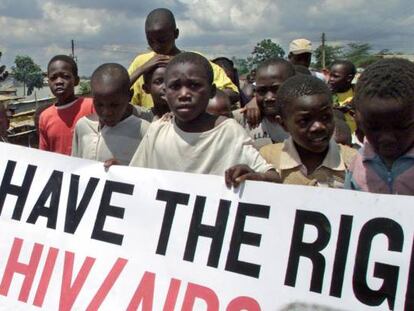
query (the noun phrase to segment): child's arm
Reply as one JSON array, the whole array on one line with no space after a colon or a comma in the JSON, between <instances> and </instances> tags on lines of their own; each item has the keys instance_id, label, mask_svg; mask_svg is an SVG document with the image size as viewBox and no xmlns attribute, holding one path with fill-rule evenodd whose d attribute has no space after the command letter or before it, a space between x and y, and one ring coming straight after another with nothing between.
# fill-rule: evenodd
<instances>
[{"instance_id":1,"label":"child's arm","mask_svg":"<svg viewBox=\"0 0 414 311\"><path fill-rule=\"evenodd\" d=\"M132 87L137 80L146 72L149 71L156 66L160 64L166 64L169 62L170 58L169 56L163 55L157 55L159 54L155 55L144 64L136 69L135 71L131 73L130 78L130 86Z\"/></svg>"},{"instance_id":2,"label":"child's arm","mask_svg":"<svg viewBox=\"0 0 414 311\"><path fill-rule=\"evenodd\" d=\"M281 179L279 174L273 169L271 169L264 173L260 173L256 172L248 166L243 164L233 166L225 171L225 182L228 187L234 186L232 187L237 187L246 180L250 180L263 181L270 182L281 183Z\"/></svg>"},{"instance_id":3,"label":"child's arm","mask_svg":"<svg viewBox=\"0 0 414 311\"><path fill-rule=\"evenodd\" d=\"M241 110L242 113L244 113L250 128L255 128L260 124L262 117L255 97L253 97L251 101L246 104Z\"/></svg>"},{"instance_id":4,"label":"child's arm","mask_svg":"<svg viewBox=\"0 0 414 311\"><path fill-rule=\"evenodd\" d=\"M39 134L38 132L39 140L39 144L38 148L41 150L44 150L49 151L49 146L47 138L47 134L46 134L44 121L40 116L39 121L39 129L38 127Z\"/></svg>"}]
</instances>

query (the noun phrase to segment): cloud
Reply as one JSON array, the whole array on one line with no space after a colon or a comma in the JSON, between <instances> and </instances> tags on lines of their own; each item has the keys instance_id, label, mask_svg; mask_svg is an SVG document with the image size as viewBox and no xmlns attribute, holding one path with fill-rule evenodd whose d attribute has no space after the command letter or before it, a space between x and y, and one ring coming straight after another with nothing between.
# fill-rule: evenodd
<instances>
[{"instance_id":1,"label":"cloud","mask_svg":"<svg viewBox=\"0 0 414 311\"><path fill-rule=\"evenodd\" d=\"M319 45L321 33L325 32L329 44L345 44L349 42L370 42L377 51L385 48L414 54L414 43L412 39L412 30L414 26L414 2L410 0L289 0L139 0L86 0L0 0L0 49L4 52L1 62L10 67L16 55L30 55L44 70L49 59L54 55L60 53L70 54L71 39L75 40L75 53L78 57L80 73L88 75L101 63L112 61L128 66L137 53L145 51L147 47L144 30L144 21L147 14L156 7L168 7L175 13L180 34L177 44L181 49L198 51L208 56L232 56L245 57L249 55L256 43L265 38L269 38L278 43L286 50L291 39L305 37L313 41L315 47Z\"/></svg>"}]
</instances>

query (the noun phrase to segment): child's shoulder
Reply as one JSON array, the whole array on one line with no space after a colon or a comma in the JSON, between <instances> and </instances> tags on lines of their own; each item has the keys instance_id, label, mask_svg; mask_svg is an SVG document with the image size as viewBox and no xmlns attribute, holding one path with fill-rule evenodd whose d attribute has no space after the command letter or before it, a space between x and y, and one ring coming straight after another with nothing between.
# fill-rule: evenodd
<instances>
[{"instance_id":1,"label":"child's shoulder","mask_svg":"<svg viewBox=\"0 0 414 311\"><path fill-rule=\"evenodd\" d=\"M284 151L285 144L283 143L276 143L274 144L269 144L262 147L259 152L268 162L271 161L278 161L282 152Z\"/></svg>"}]
</instances>

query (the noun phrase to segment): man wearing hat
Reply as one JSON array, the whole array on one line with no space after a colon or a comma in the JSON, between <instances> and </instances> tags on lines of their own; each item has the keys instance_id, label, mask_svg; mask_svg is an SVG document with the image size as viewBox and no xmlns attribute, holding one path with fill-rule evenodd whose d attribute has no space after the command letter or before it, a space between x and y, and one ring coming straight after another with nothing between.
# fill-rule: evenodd
<instances>
[{"instance_id":1,"label":"man wearing hat","mask_svg":"<svg viewBox=\"0 0 414 311\"><path fill-rule=\"evenodd\" d=\"M312 42L306 39L302 38L300 39L296 39L290 42L289 47L289 51L288 58L290 62L294 65L300 65L309 68L311 62L312 48Z\"/></svg>"},{"instance_id":2,"label":"man wearing hat","mask_svg":"<svg viewBox=\"0 0 414 311\"><path fill-rule=\"evenodd\" d=\"M311 63L312 49L312 44L309 40L302 38L296 39L290 42L289 47L289 51L288 58L291 63L296 66L297 65L303 66L309 68ZM325 81L325 77L322 73L313 71L311 70L312 75L320 79Z\"/></svg>"}]
</instances>

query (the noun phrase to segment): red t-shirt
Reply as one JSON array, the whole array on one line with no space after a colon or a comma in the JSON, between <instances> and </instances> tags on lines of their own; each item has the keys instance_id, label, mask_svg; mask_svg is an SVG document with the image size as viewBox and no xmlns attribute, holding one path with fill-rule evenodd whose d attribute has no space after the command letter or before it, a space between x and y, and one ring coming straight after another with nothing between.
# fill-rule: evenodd
<instances>
[{"instance_id":1,"label":"red t-shirt","mask_svg":"<svg viewBox=\"0 0 414 311\"><path fill-rule=\"evenodd\" d=\"M94 112L93 99L91 98L83 98L81 97L71 103L61 106L52 105L42 112L39 119L39 149L55 152L68 155L71 155L73 134L76 123L81 117L88 115Z\"/></svg>"}]
</instances>

